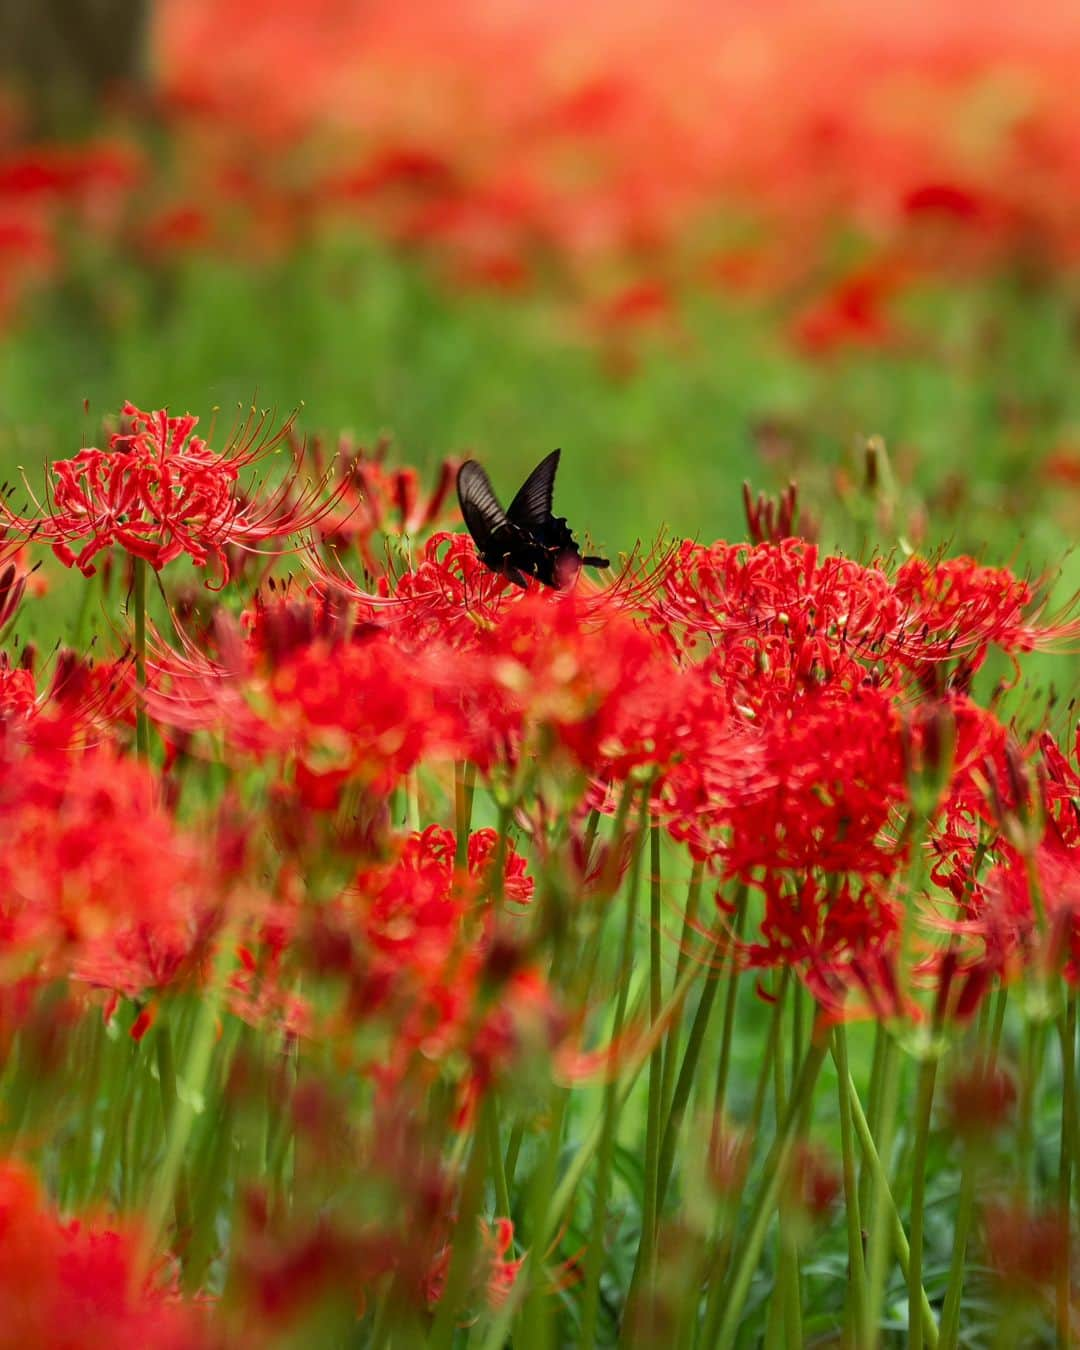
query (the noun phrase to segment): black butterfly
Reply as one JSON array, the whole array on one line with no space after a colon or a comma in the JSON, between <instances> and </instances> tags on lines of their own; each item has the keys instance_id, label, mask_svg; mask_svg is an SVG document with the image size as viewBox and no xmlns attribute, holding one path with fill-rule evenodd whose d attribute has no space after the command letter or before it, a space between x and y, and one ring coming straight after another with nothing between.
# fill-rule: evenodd
<instances>
[{"instance_id":1,"label":"black butterfly","mask_svg":"<svg viewBox=\"0 0 1080 1350\"><path fill-rule=\"evenodd\" d=\"M463 516L480 558L489 569L504 576L523 588L529 575L547 586L559 589L571 584L582 566L609 567L608 559L582 555L565 519L552 514L553 487L561 452L556 449L539 463L526 480L505 512L500 504L483 467L476 460L466 460L458 471L457 490Z\"/></svg>"}]
</instances>

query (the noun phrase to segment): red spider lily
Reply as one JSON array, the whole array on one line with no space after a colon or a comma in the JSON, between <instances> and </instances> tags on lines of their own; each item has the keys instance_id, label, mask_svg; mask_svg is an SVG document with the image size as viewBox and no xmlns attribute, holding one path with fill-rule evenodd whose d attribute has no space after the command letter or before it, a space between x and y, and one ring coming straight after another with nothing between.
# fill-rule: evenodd
<instances>
[{"instance_id":1,"label":"red spider lily","mask_svg":"<svg viewBox=\"0 0 1080 1350\"><path fill-rule=\"evenodd\" d=\"M452 495L459 460L449 456L441 464L434 488L426 497L421 494L418 473L410 467L386 468L385 459L388 443L381 441L372 454L343 440L338 445L335 474L342 487L337 508L319 522L317 533L321 543L338 558L348 546L355 546L366 570L373 578L386 572L386 561L378 558L373 547L376 534L408 536L411 541L433 529L451 509ZM321 460L321 445L315 440L310 449L317 466Z\"/></svg>"},{"instance_id":2,"label":"red spider lily","mask_svg":"<svg viewBox=\"0 0 1080 1350\"><path fill-rule=\"evenodd\" d=\"M96 663L79 658L72 652L64 649L55 656L47 684L40 689L33 648L25 647L18 667L12 668L8 655L0 652L0 728L6 741L56 748L92 745L113 739L119 726L134 723L133 702L128 680L128 660Z\"/></svg>"},{"instance_id":3,"label":"red spider lily","mask_svg":"<svg viewBox=\"0 0 1080 1350\"><path fill-rule=\"evenodd\" d=\"M805 877L791 882L769 875L761 885L766 905L757 940L746 943L743 958L752 967L794 968L823 1005L840 1014L847 993L853 986L865 990L876 1003L875 989L882 983L877 965L899 931L900 908L881 887L861 880Z\"/></svg>"},{"instance_id":4,"label":"red spider lily","mask_svg":"<svg viewBox=\"0 0 1080 1350\"><path fill-rule=\"evenodd\" d=\"M943 822L934 839L934 880L952 892L956 906L955 915L936 918L933 925L956 934L961 941L961 967L969 979L987 982L992 974L1009 980L1032 968L1045 972L1060 969L1072 984L1080 978L1080 835L1073 792L1078 782L1076 772L1047 733L1040 739L1045 772L1030 774L1017 749L1000 731L991 741L981 766L975 766L964 789L954 793L943 811Z\"/></svg>"},{"instance_id":5,"label":"red spider lily","mask_svg":"<svg viewBox=\"0 0 1080 1350\"><path fill-rule=\"evenodd\" d=\"M74 458L53 463L51 492L45 506L37 502L37 518L21 517L2 507L9 529L50 543L58 559L90 576L96 571L95 555L115 544L159 570L185 552L197 566L205 566L211 554L220 562L223 585L231 574L226 548L256 551L260 545L306 530L321 520L347 488L345 481L324 501L321 484L315 482L296 494L294 487L303 454L298 452L284 481L262 501L247 498L239 486L239 474L269 456L285 438L291 424L272 434L267 428L267 415L251 414L223 455L212 450L204 439L192 434L199 420L195 416L170 417L164 409L149 414L126 402L122 411L127 425L110 437L108 451L84 447ZM77 554L71 546L85 540Z\"/></svg>"},{"instance_id":6,"label":"red spider lily","mask_svg":"<svg viewBox=\"0 0 1080 1350\"><path fill-rule=\"evenodd\" d=\"M391 790L421 759L449 761L469 754L470 734L454 701L462 674L443 651L405 651L372 623L353 628L324 607L307 611L286 599L255 610L248 640L222 615L214 627L219 659L213 660L188 640L181 654L160 648L150 662L152 686L145 697L153 718L181 732L222 731L233 752L290 764L300 798L313 810L335 809L346 782L358 782L375 794Z\"/></svg>"},{"instance_id":7,"label":"red spider lily","mask_svg":"<svg viewBox=\"0 0 1080 1350\"><path fill-rule=\"evenodd\" d=\"M796 1147L785 1181L789 1210L784 1216L785 1223L796 1219L813 1224L824 1222L836 1204L842 1192L842 1179L839 1170L820 1147L801 1141Z\"/></svg>"},{"instance_id":8,"label":"red spider lily","mask_svg":"<svg viewBox=\"0 0 1080 1350\"><path fill-rule=\"evenodd\" d=\"M160 1266L145 1283L136 1278L139 1259L137 1233L93 1220L62 1221L46 1202L35 1178L21 1163L6 1159L0 1166L0 1296L6 1309L0 1344L6 1347L36 1346L70 1350L92 1350L106 1344L121 1350L135 1350L150 1345L166 1350L193 1350L220 1344L199 1308L183 1301L175 1273Z\"/></svg>"},{"instance_id":9,"label":"red spider lily","mask_svg":"<svg viewBox=\"0 0 1080 1350\"><path fill-rule=\"evenodd\" d=\"M977 1145L989 1141L995 1133L1008 1125L1017 1100L1017 1088L1012 1076L1001 1067L977 1063L972 1069L953 1073L946 1086L949 1134Z\"/></svg>"},{"instance_id":10,"label":"red spider lily","mask_svg":"<svg viewBox=\"0 0 1080 1350\"><path fill-rule=\"evenodd\" d=\"M1068 1219L1059 1212L1034 1212L1023 1204L997 1202L988 1205L984 1213L987 1255L998 1279L1012 1292L1029 1296L1050 1295L1069 1256Z\"/></svg>"},{"instance_id":11,"label":"red spider lily","mask_svg":"<svg viewBox=\"0 0 1080 1350\"><path fill-rule=\"evenodd\" d=\"M479 1220L480 1242L475 1258L475 1270L469 1287L484 1291L488 1304L495 1308L499 1307L510 1293L525 1258L510 1260L506 1259L514 1243L514 1224L509 1218L496 1218L492 1224ZM437 1254L427 1278L426 1296L429 1307L435 1307L442 1297L453 1253L452 1245L448 1243Z\"/></svg>"},{"instance_id":12,"label":"red spider lily","mask_svg":"<svg viewBox=\"0 0 1080 1350\"><path fill-rule=\"evenodd\" d=\"M915 557L890 576L882 561L866 566L839 557L821 557L816 546L796 538L751 547L718 543L706 548L686 542L671 560L649 611L649 622L685 649L703 637L747 663L760 650L745 695L752 705L776 685L836 678L854 680L868 669L886 677L910 676L937 662L960 661L967 676L981 664L991 644L1007 652L1027 651L1076 640L1080 623L1067 615L1047 616L1032 587L1005 569L987 568L965 557L933 563Z\"/></svg>"},{"instance_id":13,"label":"red spider lily","mask_svg":"<svg viewBox=\"0 0 1080 1350\"><path fill-rule=\"evenodd\" d=\"M894 812L907 801L899 714L892 698L874 687L846 692L828 687L806 697L795 711L776 714L762 726L762 785L738 795L719 815L732 834L723 852L727 871L750 882L759 868L770 872L787 869L800 874L815 868L825 873L888 877L905 859L886 829Z\"/></svg>"},{"instance_id":14,"label":"red spider lily","mask_svg":"<svg viewBox=\"0 0 1080 1350\"><path fill-rule=\"evenodd\" d=\"M51 748L21 750L7 747L0 807L7 842L0 865L3 875L3 902L0 911L5 946L3 978L8 981L30 967L50 975L71 973L85 981L131 995L174 980L199 947L207 901L207 874L197 846L179 833L170 818L156 806L156 784L146 768L103 748L76 756Z\"/></svg>"}]
</instances>

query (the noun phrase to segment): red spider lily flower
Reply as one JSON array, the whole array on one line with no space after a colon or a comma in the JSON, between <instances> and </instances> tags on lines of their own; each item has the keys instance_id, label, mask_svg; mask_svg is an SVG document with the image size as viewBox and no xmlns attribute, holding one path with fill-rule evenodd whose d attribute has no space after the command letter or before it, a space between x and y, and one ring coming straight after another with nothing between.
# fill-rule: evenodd
<instances>
[{"instance_id":1,"label":"red spider lily flower","mask_svg":"<svg viewBox=\"0 0 1080 1350\"><path fill-rule=\"evenodd\" d=\"M96 663L81 658L67 649L55 655L47 684L39 685L34 649L24 647L18 668L12 668L8 655L0 652L0 727L5 740L45 748L91 746L113 739L120 726L134 725L133 701L128 679L128 660Z\"/></svg>"},{"instance_id":2,"label":"red spider lily flower","mask_svg":"<svg viewBox=\"0 0 1080 1350\"><path fill-rule=\"evenodd\" d=\"M0 921L4 936L4 981L29 968L53 975L71 974L84 981L131 995L174 980L197 951L204 936L207 878L199 847L184 837L156 804L157 786L146 768L105 748L75 756L53 748L20 750L6 747L0 810L7 842L0 865L3 887Z\"/></svg>"},{"instance_id":3,"label":"red spider lily flower","mask_svg":"<svg viewBox=\"0 0 1080 1350\"><path fill-rule=\"evenodd\" d=\"M412 653L394 642L390 634L372 624L353 627L326 609L305 611L284 600L256 611L248 639L223 615L213 629L219 657L214 661L189 640L180 654L160 647L149 663L152 687L146 693L147 706L158 722L182 732L221 731L233 752L287 764L302 801L313 810L335 810L346 782L357 782L376 794L388 792L423 759L434 762L469 756L469 734L455 701L462 676L451 653L434 649Z\"/></svg>"},{"instance_id":4,"label":"red spider lily flower","mask_svg":"<svg viewBox=\"0 0 1080 1350\"><path fill-rule=\"evenodd\" d=\"M222 569L222 585L230 578L227 547L248 551L312 527L334 506L334 495L323 501L321 484L313 484L294 495L294 484L302 463L298 453L282 484L263 500L248 499L240 488L239 474L268 457L284 439L290 424L271 434L266 415L251 414L224 454L213 451L204 439L193 434L199 419L191 415L171 418L164 409L149 414L126 402L123 409L125 426L110 437L108 449L84 448L73 458L51 464L52 487L45 507L37 503L37 518L21 517L2 507L9 530L48 542L65 566L77 566L87 577L96 571L95 555L115 544L159 570L185 552L200 567L213 555ZM339 498L347 484L341 483L336 490ZM77 554L72 546L83 542Z\"/></svg>"},{"instance_id":5,"label":"red spider lily flower","mask_svg":"<svg viewBox=\"0 0 1080 1350\"><path fill-rule=\"evenodd\" d=\"M497 1308L504 1302L512 1289L525 1257L508 1260L508 1253L512 1250L514 1239L514 1224L509 1218L496 1218L492 1224L479 1219L480 1243L474 1261L474 1270L469 1285L470 1289L484 1292L489 1306ZM436 1255L426 1281L426 1299L429 1307L435 1307L442 1298L453 1252L452 1244L447 1243Z\"/></svg>"},{"instance_id":6,"label":"red spider lily flower","mask_svg":"<svg viewBox=\"0 0 1080 1350\"><path fill-rule=\"evenodd\" d=\"M904 280L895 267L876 265L841 280L798 315L792 325L792 336L802 350L813 356L826 355L845 345L879 348L895 343L899 332L888 311L889 303Z\"/></svg>"},{"instance_id":7,"label":"red spider lily flower","mask_svg":"<svg viewBox=\"0 0 1080 1350\"><path fill-rule=\"evenodd\" d=\"M842 1178L838 1169L821 1148L802 1140L796 1147L785 1180L788 1209L782 1212L784 1223L797 1222L801 1227L821 1223L828 1218L842 1192Z\"/></svg>"},{"instance_id":8,"label":"red spider lily flower","mask_svg":"<svg viewBox=\"0 0 1080 1350\"><path fill-rule=\"evenodd\" d=\"M341 489L337 506L319 522L316 533L322 545L339 559L346 548L354 545L369 576L378 577L387 572L387 559L376 556L375 535L402 535L414 540L435 528L454 509L452 490L459 462L457 458L447 456L441 464L434 487L428 496L421 493L418 473L410 467L388 468L384 462L389 443L380 441L372 454L343 440L338 445L335 474ZM315 440L310 449L316 465L321 463L321 445Z\"/></svg>"},{"instance_id":9,"label":"red spider lily flower","mask_svg":"<svg viewBox=\"0 0 1080 1350\"><path fill-rule=\"evenodd\" d=\"M949 1079L946 1086L948 1129L950 1134L972 1144L978 1145L989 1141L994 1134L1008 1125L1017 1101L1017 1086L1010 1072L998 1066L977 1063L972 1069L955 1073Z\"/></svg>"},{"instance_id":10,"label":"red spider lily flower","mask_svg":"<svg viewBox=\"0 0 1080 1350\"><path fill-rule=\"evenodd\" d=\"M861 687L849 693L829 687L808 695L794 711L775 714L762 728L762 785L736 795L721 818L732 834L723 852L726 869L750 882L759 868L771 873L785 868L801 875L814 868L826 873L887 877L904 861L904 854L885 830L897 808L906 803L907 795L899 713L892 698L882 690Z\"/></svg>"},{"instance_id":11,"label":"red spider lily flower","mask_svg":"<svg viewBox=\"0 0 1080 1350\"><path fill-rule=\"evenodd\" d=\"M1080 624L1066 615L1047 616L1031 585L1004 569L985 567L966 557L934 563L916 557L901 566L892 579L881 561L867 567L844 558L820 556L817 547L797 538L752 547L719 543L706 548L686 542L670 560L650 610L650 622L684 647L702 637L742 646L748 641L766 650L769 670L819 671L830 677L835 667L850 677L854 659L893 672L918 672L926 664L963 659L969 670L977 668L992 644L1007 652L1028 651L1076 639Z\"/></svg>"},{"instance_id":12,"label":"red spider lily flower","mask_svg":"<svg viewBox=\"0 0 1080 1350\"><path fill-rule=\"evenodd\" d=\"M29 1346L92 1350L103 1345L129 1350L151 1345L162 1350L193 1350L223 1343L213 1333L202 1310L182 1299L176 1274L163 1265L154 1270L144 1284L136 1278L140 1248L136 1232L94 1221L63 1221L47 1204L36 1180L23 1164L7 1159L0 1166L0 1298L6 1311L0 1345L11 1348Z\"/></svg>"},{"instance_id":13,"label":"red spider lily flower","mask_svg":"<svg viewBox=\"0 0 1080 1350\"><path fill-rule=\"evenodd\" d=\"M1055 1285L1068 1258L1069 1243L1067 1218L1058 1211L1042 1212L1030 1210L1021 1203L1008 1204L999 1202L988 1205L984 1213L987 1255L997 1277L1006 1290L1029 1297L1052 1296Z\"/></svg>"},{"instance_id":14,"label":"red spider lily flower","mask_svg":"<svg viewBox=\"0 0 1080 1350\"><path fill-rule=\"evenodd\" d=\"M756 939L745 944L743 958L750 967L795 969L823 1006L837 1014L851 1015L844 1007L844 999L852 987L864 990L875 1005L879 1002L874 991L883 981L872 973L900 930L899 906L879 887L858 879L807 876L789 881L770 874L762 884L766 908Z\"/></svg>"}]
</instances>

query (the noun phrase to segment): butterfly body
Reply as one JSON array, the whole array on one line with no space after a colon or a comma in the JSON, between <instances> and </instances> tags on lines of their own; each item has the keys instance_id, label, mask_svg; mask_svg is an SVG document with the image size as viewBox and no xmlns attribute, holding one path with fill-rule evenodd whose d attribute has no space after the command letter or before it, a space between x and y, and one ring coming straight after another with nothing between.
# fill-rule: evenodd
<instances>
[{"instance_id":1,"label":"butterfly body","mask_svg":"<svg viewBox=\"0 0 1080 1350\"><path fill-rule=\"evenodd\" d=\"M457 490L462 513L482 564L524 588L530 576L549 588L562 589L572 584L582 566L608 567L608 560L597 557L583 557L565 518L552 515L553 486L561 451L553 451L533 470L505 512L497 499L485 469L475 460L467 460L458 471Z\"/></svg>"}]
</instances>

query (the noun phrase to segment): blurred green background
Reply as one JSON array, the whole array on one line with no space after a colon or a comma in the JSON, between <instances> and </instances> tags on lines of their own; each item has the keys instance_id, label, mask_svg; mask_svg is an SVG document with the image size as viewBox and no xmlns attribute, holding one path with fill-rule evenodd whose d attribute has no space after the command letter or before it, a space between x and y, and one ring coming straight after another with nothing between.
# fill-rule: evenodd
<instances>
[{"instance_id":1,"label":"blurred green background","mask_svg":"<svg viewBox=\"0 0 1080 1350\"><path fill-rule=\"evenodd\" d=\"M225 155L281 190L320 162L322 124L282 145L240 124L222 128L211 151L176 72L192 56L169 57L196 14L211 23L213 6L79 0L68 6L21 7L22 23L6 18L7 74L23 112L0 123L0 253L17 285L0 334L0 463L10 478L22 467L36 486L43 464L100 438L100 420L130 400L231 423L235 407L255 401L285 413L301 404L300 429L330 436L347 429L366 442L388 432L398 457L430 473L445 453L476 453L507 497L532 465L556 445L564 451L556 505L613 555L662 529L703 540L743 534L741 483L774 491L797 479L805 514L827 544L852 549L943 546L1023 568L1064 570L1063 590L1080 587L1080 570L1070 552L1080 520L1080 289L1075 271L1021 248L978 267L922 273L889 304L890 340L844 339L809 351L791 337L809 295L805 277L748 297L701 282L701 272L651 257L646 268L663 275L673 317L658 323L613 322L601 333L573 321L558 282L508 290L449 284L438 250L404 246L388 230L328 212L269 250L234 226L230 245L149 250L131 221L166 203L215 209L202 161ZM87 190L48 205L48 265L25 287L18 271L41 263L3 224L37 228L45 200L34 156L91 145L102 135L135 143L143 165L138 181L108 210ZM261 9L232 0L220 9L222 49L202 52L202 78L225 85L251 75L224 43L246 21L257 48L261 24L287 44L289 4ZM829 247L807 239L807 266L820 285L866 255L866 246L834 230ZM871 434L885 438L896 488L872 500L863 487L862 441ZM580 47L591 51L588 23L596 18L594 65L611 64L599 8L585 12ZM789 25L801 7L777 2L762 9ZM297 44L319 32L294 4ZM655 169L662 187L684 172L675 159ZM979 53L977 6L961 35ZM271 99L304 74L303 68L267 85ZM626 262L596 268L626 278ZM833 161L855 155L842 139ZM730 25L748 12L732 4ZM686 228L701 233L700 211Z\"/></svg>"}]
</instances>

